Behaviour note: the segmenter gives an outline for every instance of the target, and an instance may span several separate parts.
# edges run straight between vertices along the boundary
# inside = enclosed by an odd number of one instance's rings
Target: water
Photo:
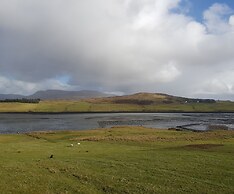
[[[194,130],[201,130],[199,131],[207,130],[207,126],[212,125],[225,125],[230,129],[234,129],[234,113],[166,113],[101,113],[91,113],[87,114],[0,114],[0,133],[19,133],[32,131],[55,130],[83,130],[88,129],[103,128],[124,125],[141,126],[166,129],[170,128],[174,128],[179,126],[183,128]]]

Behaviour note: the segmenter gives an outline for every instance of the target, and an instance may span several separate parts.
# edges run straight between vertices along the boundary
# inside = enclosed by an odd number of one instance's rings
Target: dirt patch
[[[144,105],[150,105],[154,103],[155,102],[151,100],[147,100],[133,99],[117,99],[113,101],[114,103],[121,104],[129,104]]]
[[[192,144],[184,146],[185,148],[200,149],[204,149],[204,150],[213,148],[223,146],[223,144]]]

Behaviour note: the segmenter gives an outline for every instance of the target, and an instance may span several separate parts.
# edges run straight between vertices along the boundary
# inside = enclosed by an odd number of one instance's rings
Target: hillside
[[[136,94],[121,96],[108,97],[104,98],[86,99],[85,101],[92,103],[104,103],[123,104],[127,104],[146,105],[165,104],[173,104],[177,103],[178,104],[197,103],[215,103],[216,101],[212,99],[199,99],[191,98],[179,97],[166,94],[158,93],[136,93]]]
[[[30,98],[39,98],[39,96],[43,97],[39,103],[24,103],[14,102],[4,103],[0,103],[0,112],[11,112],[50,113],[67,113],[90,112],[156,112],[234,112],[234,102],[228,101],[217,101],[210,99],[196,99],[180,97],[173,96],[165,94],[155,93],[139,93],[131,95],[110,97],[99,97],[85,98],[86,95],[81,95],[77,98],[73,98],[70,94],[68,99],[66,95],[62,96],[52,95],[54,92],[50,92],[53,93],[49,96],[38,95],[30,96]],[[98,95],[98,93],[89,93],[89,97],[95,94]]]
[[[9,99],[20,99],[24,98],[31,99],[52,100],[77,100],[87,98],[91,98],[106,97],[111,95],[106,94],[101,92],[88,90],[74,91],[55,90],[46,90],[44,91],[38,91],[35,93],[31,95],[26,96],[22,95],[8,94],[0,94],[0,100]]]
[[[0,94],[0,100],[11,99],[19,99],[26,98],[26,96],[14,94]]]
[[[106,94],[101,92],[95,91],[85,90],[77,91],[73,91],[55,90],[47,90],[45,91],[39,91],[33,94],[34,95],[27,96],[30,98],[39,98],[42,100],[59,100],[57,99],[66,100],[77,100],[87,98],[92,98],[105,97],[110,96]]]

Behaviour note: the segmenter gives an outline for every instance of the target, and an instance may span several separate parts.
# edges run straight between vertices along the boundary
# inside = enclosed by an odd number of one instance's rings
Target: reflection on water
[[[156,128],[163,128],[163,129],[180,127],[192,130],[207,130],[208,125],[226,126],[230,129],[234,129],[234,113],[191,113],[187,114],[179,113],[108,113],[110,114],[104,113],[92,113],[88,114],[0,114],[0,133],[12,133],[33,131],[44,130],[82,130],[89,129],[102,128],[123,125],[142,126]]]

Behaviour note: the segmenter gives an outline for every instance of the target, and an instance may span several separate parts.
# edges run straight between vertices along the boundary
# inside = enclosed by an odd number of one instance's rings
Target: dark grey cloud
[[[200,23],[182,12],[185,8],[180,7],[180,0],[101,0],[97,1],[93,0],[78,1],[74,0],[34,0],[0,0],[0,92],[31,93],[38,89],[54,88],[59,89],[97,89],[112,92],[135,92],[140,91],[163,92],[187,96],[212,96],[222,98],[229,97],[234,94],[234,70],[233,66],[234,60],[233,52],[234,48],[234,17],[232,10],[227,5],[219,4],[212,5],[208,10],[204,11],[204,22]],[[65,81],[61,78],[70,77]]]

